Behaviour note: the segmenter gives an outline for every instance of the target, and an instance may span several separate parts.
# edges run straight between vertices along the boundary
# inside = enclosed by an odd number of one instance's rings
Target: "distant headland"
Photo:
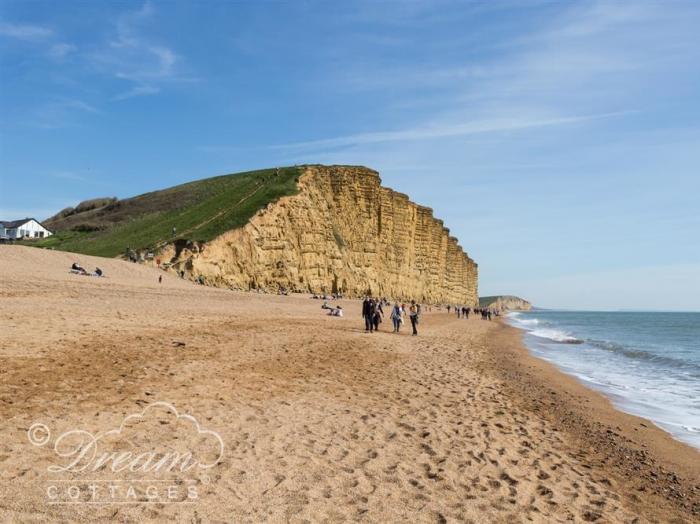
[[[504,311],[528,311],[533,308],[532,304],[528,301],[519,297],[511,295],[497,295],[493,296],[479,297],[479,306],[483,308],[489,308]]]

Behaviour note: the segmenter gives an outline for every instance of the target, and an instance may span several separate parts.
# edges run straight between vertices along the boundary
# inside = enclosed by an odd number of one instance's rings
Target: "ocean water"
[[[575,376],[586,385],[607,395],[616,407],[629,413],[647,418],[679,440],[700,449],[700,313],[531,311],[509,313],[507,318],[510,324],[526,331],[525,344],[534,355],[551,362],[565,372]]]

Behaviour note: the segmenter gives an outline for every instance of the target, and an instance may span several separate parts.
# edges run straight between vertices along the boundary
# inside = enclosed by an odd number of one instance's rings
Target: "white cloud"
[[[0,36],[3,36],[31,42],[36,42],[45,40],[49,38],[53,35],[53,31],[50,29],[45,27],[33,25],[22,25],[6,23],[0,23]]]

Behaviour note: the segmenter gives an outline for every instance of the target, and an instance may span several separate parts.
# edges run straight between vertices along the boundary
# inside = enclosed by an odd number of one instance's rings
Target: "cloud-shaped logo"
[[[167,472],[185,472],[195,468],[200,469],[211,469],[223,459],[224,441],[217,432],[201,427],[196,418],[188,414],[182,414],[170,403],[159,401],[146,405],[141,412],[125,416],[118,428],[96,434],[78,429],[65,432],[57,437],[54,444],[54,452],[64,463],[50,465],[47,470],[53,473],[68,472],[95,472],[103,470],[110,470],[115,473],[148,473],[152,475]],[[43,426],[27,434],[31,442],[38,446],[48,443],[48,438],[38,438],[49,434],[48,429]]]

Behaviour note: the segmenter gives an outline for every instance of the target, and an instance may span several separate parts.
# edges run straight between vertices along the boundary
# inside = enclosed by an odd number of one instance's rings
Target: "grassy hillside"
[[[124,253],[127,247],[134,249],[153,249],[175,239],[185,239],[199,241],[208,241],[224,232],[244,225],[261,208],[283,196],[295,194],[301,169],[294,167],[256,171],[222,176],[201,180],[123,200],[103,199],[105,205],[96,207],[91,206],[77,207],[73,210],[65,210],[43,223],[57,234],[40,241],[34,241],[31,245],[102,256],[113,257]],[[177,229],[176,234],[172,234],[173,226]]]

